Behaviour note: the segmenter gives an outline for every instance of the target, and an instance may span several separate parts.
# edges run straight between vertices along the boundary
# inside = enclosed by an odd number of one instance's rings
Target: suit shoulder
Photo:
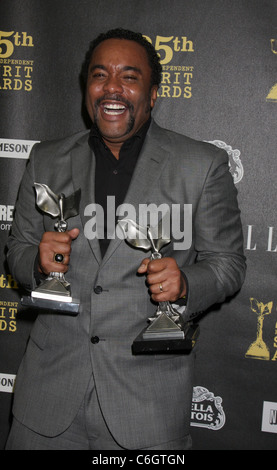
[[[80,131],[69,136],[64,137],[60,139],[43,141],[38,143],[33,147],[37,155],[42,154],[40,155],[45,155],[45,153],[49,154],[49,152],[62,155],[62,154],[66,154],[72,150],[76,145],[81,145],[87,142],[88,140],[89,131],[88,130],[84,131]]]
[[[158,138],[160,143],[162,142],[163,146],[167,148],[171,153],[176,153],[180,156],[181,154],[187,157],[190,156],[191,158],[198,159],[198,158],[212,161],[216,158],[219,158],[219,160],[228,161],[228,156],[226,151],[220,148],[215,145],[205,141],[197,140],[186,135],[164,128],[157,126],[156,131],[160,134]]]

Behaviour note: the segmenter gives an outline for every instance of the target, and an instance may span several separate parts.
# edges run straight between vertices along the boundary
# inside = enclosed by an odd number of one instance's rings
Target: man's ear
[[[158,87],[157,85],[153,85],[151,89],[151,94],[150,103],[151,109],[153,109],[155,105],[155,103],[157,99],[157,95]]]

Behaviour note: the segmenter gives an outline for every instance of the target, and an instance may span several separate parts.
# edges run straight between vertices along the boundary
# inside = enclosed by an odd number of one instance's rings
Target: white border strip
[[[0,392],[13,393],[15,383],[16,375],[4,373],[0,373]]]
[[[7,158],[11,158],[28,159],[31,151],[34,144],[40,141],[27,140],[15,139],[8,139],[0,138],[0,157]]]

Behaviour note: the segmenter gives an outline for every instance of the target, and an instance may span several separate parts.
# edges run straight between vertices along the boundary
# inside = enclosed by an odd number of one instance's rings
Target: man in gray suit
[[[190,449],[191,443],[189,434],[194,354],[132,355],[131,344],[156,310],[158,302],[169,301],[179,309],[185,321],[193,319],[201,312],[233,295],[242,285],[245,273],[240,217],[233,180],[229,171],[227,154],[214,146],[160,128],[151,118],[161,76],[161,68],[155,49],[139,34],[121,30],[114,30],[98,37],[92,44],[87,59],[86,105],[93,124],[91,130],[58,141],[42,143],[35,146],[21,184],[11,237],[8,242],[8,260],[11,271],[20,284],[28,290],[35,288],[39,281],[53,271],[64,272],[71,285],[73,297],[80,299],[80,312],[75,317],[49,311],[40,312],[31,332],[28,346],[17,375],[13,412],[15,417],[6,449]],[[180,206],[180,228],[187,222],[182,208],[190,203],[192,210],[192,244],[184,249],[178,249],[176,234],[171,233],[171,243],[162,249],[163,258],[149,262],[149,254],[131,248],[121,237],[109,235],[110,220],[105,223],[103,240],[98,238],[89,231],[93,203],[103,207],[105,216],[109,216],[111,196],[117,209],[125,202],[132,206],[138,215],[141,204],[167,204],[169,208]],[[52,218],[42,214],[35,204],[34,182],[46,183],[55,193],[69,195],[81,187],[80,214],[69,219],[69,227],[65,233],[54,232]],[[63,263],[57,263],[54,258],[57,253],[63,255]]]

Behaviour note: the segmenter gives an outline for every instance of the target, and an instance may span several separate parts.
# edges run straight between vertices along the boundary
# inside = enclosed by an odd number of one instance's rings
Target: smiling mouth
[[[124,113],[127,108],[128,107],[122,104],[113,103],[115,104],[109,103],[107,103],[103,105],[103,110],[105,114],[112,115],[120,115]]]

